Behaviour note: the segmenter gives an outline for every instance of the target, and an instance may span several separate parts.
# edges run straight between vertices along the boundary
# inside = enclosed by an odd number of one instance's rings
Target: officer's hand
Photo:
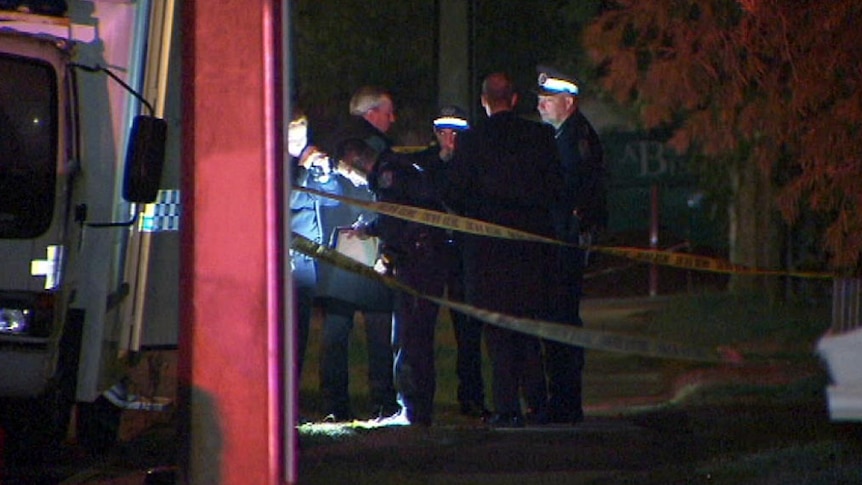
[[[383,257],[379,257],[376,261],[373,268],[378,274],[382,275],[386,275],[389,271],[389,267]]]
[[[363,223],[355,223],[350,230],[346,231],[346,238],[357,238],[361,240],[366,240],[371,237],[368,233],[368,229],[367,224]]]
[[[313,146],[308,146],[298,155],[298,165],[308,170],[312,165],[312,161],[317,152],[316,148]]]
[[[347,179],[356,187],[367,186],[367,177],[366,175],[343,161],[338,161],[336,168],[336,172]]]
[[[307,162],[310,167],[316,167],[320,169],[323,174],[328,174],[332,172],[330,160],[328,156],[324,152],[319,151],[315,148],[313,152],[308,156],[308,162]]]

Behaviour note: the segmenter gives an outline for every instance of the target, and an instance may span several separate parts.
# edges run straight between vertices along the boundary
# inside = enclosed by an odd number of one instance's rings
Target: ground
[[[312,424],[305,427],[301,438],[300,483],[315,484],[341,483],[362,484],[522,484],[709,483],[713,484],[762,483],[862,483],[862,436],[856,424],[831,422],[823,393],[829,377],[813,353],[800,358],[754,360],[740,365],[698,365],[589,352],[586,376],[587,401],[585,421],[577,426],[542,426],[511,430],[489,429],[477,421],[458,416],[454,405],[437,409],[438,422],[430,428],[357,429],[349,425]],[[611,330],[632,329],[644,324],[644,316],[674,301],[658,298],[586,300],[583,315],[589,326]]]
[[[829,424],[821,406],[798,402],[793,404],[769,405],[752,403],[657,409],[625,416],[589,416],[585,422],[573,428],[532,428],[517,430],[498,430],[446,427],[389,429],[308,443],[302,456],[301,483],[422,484],[633,483],[858,483],[861,477],[859,440],[851,436],[853,431]]]
[[[745,333],[763,318],[746,311],[747,322],[725,330],[744,341],[737,350],[753,358],[740,365],[715,365],[642,357],[610,352],[588,352],[586,374],[586,421],[576,426],[547,426],[510,430],[489,429],[478,420],[458,415],[450,380],[441,379],[434,426],[378,429],[362,429],[349,424],[313,424],[300,427],[299,484],[522,484],[706,483],[803,484],[862,483],[862,440],[858,423],[831,422],[824,394],[828,373],[812,351],[814,336],[823,331],[815,325],[806,338],[781,336],[799,325],[788,320],[763,328],[762,335]],[[126,414],[123,439],[104,454],[89,457],[74,447],[35,468],[10,467],[3,484],[142,484],[147,469],[176,466],[177,437],[175,422]],[[652,317],[680,306],[678,298],[664,296],[673,283],[676,294],[722,286],[721,278],[665,269],[659,273],[659,295],[648,297],[648,265],[606,272],[617,280],[594,280],[582,310],[588,328],[628,333],[640,331],[661,337],[663,330]],[[688,343],[698,344],[702,334],[720,330],[726,324],[704,321],[685,322],[697,325]],[[441,360],[451,360],[451,334],[440,330]],[[304,376],[305,405],[313,408],[314,372]],[[619,294],[595,294],[601,288],[620,289]],[[739,309],[753,311],[758,304],[749,302]],[[362,379],[355,379],[357,392],[362,393]]]

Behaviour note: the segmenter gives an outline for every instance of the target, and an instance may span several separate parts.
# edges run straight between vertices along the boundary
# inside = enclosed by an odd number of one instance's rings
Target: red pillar
[[[182,13],[183,71],[183,149],[182,200],[184,209],[181,238],[180,407],[184,410],[181,465],[183,483],[254,484],[281,484],[284,476],[280,328],[283,292],[280,278],[279,175],[281,145],[277,135],[281,115],[280,58],[277,42],[280,37],[279,0],[185,0]]]

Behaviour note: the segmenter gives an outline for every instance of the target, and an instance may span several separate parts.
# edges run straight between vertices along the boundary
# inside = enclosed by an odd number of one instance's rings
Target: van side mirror
[[[159,188],[164,163],[167,128],[165,120],[153,116],[139,115],[134,118],[130,134],[125,163],[123,186],[123,196],[128,202],[139,203],[151,203],[156,200]]]

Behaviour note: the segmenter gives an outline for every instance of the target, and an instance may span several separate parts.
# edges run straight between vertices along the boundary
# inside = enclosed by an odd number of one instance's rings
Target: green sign
[[[658,217],[659,237],[658,248],[664,248],[688,240],[692,246],[706,246],[720,251],[727,247],[727,213],[710,200],[708,192],[700,187],[697,179],[687,168],[688,159],[679,155],[662,140],[644,132],[606,133],[601,136],[609,173],[609,191],[608,195],[609,223],[609,234],[625,234],[627,239],[636,238],[643,233],[643,242],[638,246],[649,247],[649,235],[653,217]]]

